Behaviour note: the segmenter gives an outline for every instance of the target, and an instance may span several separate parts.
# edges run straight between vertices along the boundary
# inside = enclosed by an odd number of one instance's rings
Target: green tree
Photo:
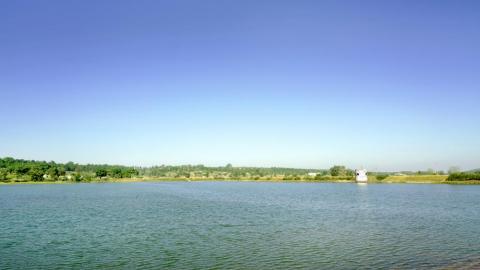
[[[5,181],[3,180],[7,180],[8,172],[7,168],[0,168],[0,180]]]
[[[59,166],[61,167],[58,167],[58,172],[59,176],[65,176],[66,173],[65,170],[63,166]]]
[[[380,181],[381,181],[385,179],[390,175],[387,174],[378,174],[377,176],[376,174],[376,179]]]
[[[333,176],[345,176],[347,174],[347,170],[345,166],[342,166],[336,165],[330,168],[330,175]]]
[[[75,171],[75,167],[76,169],[75,163],[74,163],[70,161],[71,162],[66,163],[64,167],[65,169],[65,171]]]
[[[77,182],[78,182],[82,181],[82,177],[83,178],[81,174],[77,173],[74,173],[73,176],[73,180]]]
[[[119,168],[113,168],[110,173],[112,177],[117,178],[122,178],[122,170]]]
[[[126,173],[127,177],[137,176],[139,175],[139,171],[133,168],[130,168],[126,170]]]
[[[59,171],[57,167],[50,167],[47,171],[47,173],[51,179],[57,180],[59,175]]]
[[[98,168],[95,173],[97,177],[101,178],[102,177],[106,177],[107,175],[107,170],[103,168]]]
[[[16,163],[11,167],[13,172],[14,172],[19,175],[24,175],[28,173],[30,169],[26,164],[22,163]]]
[[[32,181],[43,181],[43,177],[44,173],[40,168],[32,168],[29,172],[30,176]]]

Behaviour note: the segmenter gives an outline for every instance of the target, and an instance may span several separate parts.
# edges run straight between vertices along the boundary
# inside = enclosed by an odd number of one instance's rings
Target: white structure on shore
[[[366,183],[368,181],[367,172],[365,169],[359,169],[355,170],[355,178],[357,183]]]

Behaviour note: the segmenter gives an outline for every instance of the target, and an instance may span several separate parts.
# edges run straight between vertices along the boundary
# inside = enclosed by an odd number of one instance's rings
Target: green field
[[[377,181],[373,178],[370,182],[394,183],[442,183],[446,182],[448,175],[391,175],[393,176],[388,176],[388,177],[381,181]]]

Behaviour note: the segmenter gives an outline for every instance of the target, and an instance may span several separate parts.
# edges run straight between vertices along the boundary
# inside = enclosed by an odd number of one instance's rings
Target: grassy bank
[[[380,181],[378,181],[373,177],[372,177],[370,182],[393,183],[445,183],[448,176],[449,175],[392,175]]]

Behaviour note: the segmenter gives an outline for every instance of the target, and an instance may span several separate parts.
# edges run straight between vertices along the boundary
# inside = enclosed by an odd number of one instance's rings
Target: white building
[[[355,171],[355,176],[356,182],[361,183],[366,183],[368,181],[367,172],[365,169],[358,169],[356,170]]]

